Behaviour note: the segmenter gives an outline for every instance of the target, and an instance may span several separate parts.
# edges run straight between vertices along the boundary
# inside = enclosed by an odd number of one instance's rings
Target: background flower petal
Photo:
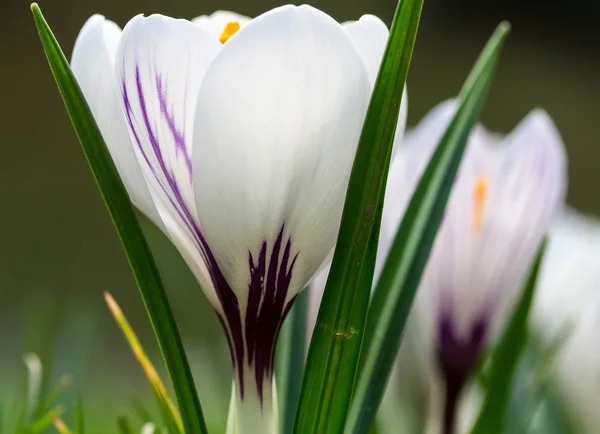
[[[492,172],[489,187],[489,203],[485,210],[482,246],[478,254],[480,275],[477,281],[479,285],[493,291],[507,291],[514,286],[518,290],[544,235],[549,229],[555,217],[564,203],[567,179],[565,150],[560,136],[550,117],[543,110],[534,110],[504,139],[501,149],[493,149],[493,144],[488,143],[488,153],[495,154],[496,170]],[[498,284],[502,284],[505,288],[497,288]],[[487,163],[483,170],[490,169]]]

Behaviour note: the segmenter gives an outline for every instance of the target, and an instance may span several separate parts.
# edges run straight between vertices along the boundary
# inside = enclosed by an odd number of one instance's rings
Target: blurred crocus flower
[[[541,110],[534,110],[505,138],[490,133],[482,126],[476,126],[469,137],[468,146],[422,281],[415,314],[422,319],[423,327],[431,329],[433,354],[444,384],[443,432],[450,433],[455,429],[455,410],[463,388],[484,346],[504,319],[520,290],[540,244],[564,201],[566,186],[566,158],[563,143],[550,117]],[[440,139],[456,109],[456,103],[446,102],[432,110],[406,139],[397,163],[403,169],[391,172],[398,178],[388,181],[390,207],[404,207],[412,192],[405,185],[415,185],[432,150]],[[397,227],[402,212],[392,212],[386,221],[388,227]]]
[[[571,416],[571,421],[578,433],[588,434],[597,433],[600,427],[600,414],[597,410],[597,404],[600,399],[600,345],[598,345],[598,336],[600,332],[600,221],[596,218],[585,216],[569,209],[556,223],[550,233],[548,249],[542,269],[532,313],[536,331],[546,344],[559,346],[555,359],[555,380],[558,393]]]
[[[509,135],[502,137],[491,133],[478,124],[471,133],[457,179],[419,289],[413,319],[418,324],[420,345],[436,374],[430,382],[431,394],[445,396],[444,414],[433,417],[448,434],[455,429],[455,410],[462,390],[484,346],[503,319],[519,291],[542,240],[564,200],[566,181],[566,157],[560,136],[549,116],[541,110],[534,110]],[[425,167],[457,108],[455,101],[446,101],[433,109],[406,137],[392,161],[386,191],[376,270],[383,264],[413,191]],[[313,306],[317,306],[327,276],[321,275],[314,282]],[[432,413],[441,413],[441,405],[432,402]],[[441,389],[433,384],[444,384]],[[430,432],[440,432],[439,427]]]
[[[322,12],[309,6],[282,6],[253,19],[224,11],[189,21],[157,15],[134,17],[123,30],[101,16],[91,17],[76,40],[72,61],[73,70],[97,121],[133,203],[169,236],[189,265],[221,319],[229,340],[234,369],[234,382],[229,432],[266,433],[277,431],[272,355],[280,325],[297,293],[317,271],[335,244],[348,179],[366,110],[389,31],[377,17],[364,16],[357,22],[341,25]]]

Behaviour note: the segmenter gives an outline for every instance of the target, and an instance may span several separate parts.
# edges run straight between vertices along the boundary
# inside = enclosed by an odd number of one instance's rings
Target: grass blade
[[[56,402],[60,397],[63,392],[71,385],[72,380],[69,375],[65,375],[60,378],[58,382],[45,396],[41,397],[34,416],[36,418],[48,411]]]
[[[312,338],[293,432],[314,434],[342,432],[350,404],[358,362],[374,270],[385,185],[402,96],[415,41],[422,8],[423,0],[402,0],[398,6],[390,32],[390,36],[375,85],[362,131],[350,178],[338,237],[331,268]]]
[[[488,380],[488,388],[482,409],[472,431],[473,434],[498,434],[503,432],[506,410],[510,400],[510,392],[517,366],[528,339],[528,319],[535,291],[538,275],[546,244],[545,240],[541,246],[532,267],[526,284],[504,332],[498,344],[494,350],[492,357]]]
[[[71,430],[67,427],[63,420],[58,416],[57,416],[53,418],[53,423],[56,429],[59,433],[60,434],[72,434]]]
[[[119,415],[117,421],[117,426],[119,434],[135,434],[135,431],[134,431],[128,418],[126,415]]]
[[[80,394],[78,394],[75,405],[74,412],[74,434],[85,434],[85,422],[84,413],[83,402],[82,398]]]
[[[64,414],[66,410],[63,406],[57,406],[49,411],[45,414],[38,418],[30,425],[26,431],[27,434],[36,434],[44,432],[46,428],[53,424],[55,420],[60,418]]]
[[[183,433],[183,425],[180,417],[168,394],[167,390],[154,367],[145,352],[135,333],[118,305],[109,293],[105,292],[105,299],[108,306],[119,327],[122,331],[151,385],[157,399],[166,426],[174,433]]]
[[[121,181],[96,123],[70,68],[69,64],[43,16],[38,6],[34,3],[31,8],[37,29],[52,72],[101,194],[110,214],[125,251],[155,333],[175,391],[187,434],[202,434],[207,432],[195,386],[177,327],[153,257],[140,228],[127,193]]]
[[[139,420],[143,424],[152,421],[152,417],[150,416],[150,412],[146,409],[143,403],[138,398],[134,397],[131,402],[134,411]]]
[[[310,298],[310,288],[306,288],[297,296],[293,306],[281,330],[277,345],[276,370],[277,388],[279,400],[281,434],[288,434],[292,432],[295,414],[302,383],[302,376],[306,354],[307,332],[307,322]]]
[[[410,201],[377,284],[369,310],[366,327],[364,347],[361,355],[360,370],[347,430],[354,433],[365,433],[372,424],[387,384],[392,367],[400,346],[402,334],[424,269],[438,229],[471,129],[477,121],[491,81],[503,42],[509,31],[509,24],[502,23],[486,45],[459,95],[460,106],[437,147]]]

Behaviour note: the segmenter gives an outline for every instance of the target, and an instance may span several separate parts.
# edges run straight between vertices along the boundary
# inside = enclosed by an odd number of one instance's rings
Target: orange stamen
[[[487,200],[489,187],[487,178],[481,177],[476,179],[474,186],[473,230],[478,234],[482,232],[484,223],[484,219],[485,207]]]
[[[232,21],[227,23],[222,32],[219,38],[219,41],[223,44],[225,44],[229,38],[235,34],[240,28],[240,24],[236,21]]]

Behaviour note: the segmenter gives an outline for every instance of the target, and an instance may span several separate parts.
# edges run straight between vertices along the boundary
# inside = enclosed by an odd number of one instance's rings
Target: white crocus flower
[[[484,127],[477,125],[470,135],[463,161],[417,295],[412,321],[418,322],[417,346],[422,353],[417,371],[411,370],[411,377],[421,376],[421,384],[430,383],[430,399],[436,401],[436,395],[447,396],[446,421],[443,416],[442,403],[432,402],[433,424],[445,424],[445,433],[455,428],[454,409],[468,376],[482,348],[504,317],[521,287],[542,240],[564,199],[566,183],[566,158],[560,136],[548,115],[539,109],[527,116],[515,130],[505,137],[489,133]],[[455,101],[447,101],[434,108],[406,137],[393,159],[387,184],[379,244],[377,270],[383,264],[411,196],[424,169],[456,110]],[[314,282],[313,306],[317,306],[327,276],[322,276]],[[440,432],[439,425],[428,432]],[[437,372],[433,377],[423,373]]]
[[[561,138],[549,116],[540,109],[532,111],[509,135],[503,137],[490,133],[481,125],[476,126],[469,138],[465,156],[422,280],[415,311],[425,328],[431,331],[431,352],[443,381],[445,398],[443,423],[445,433],[455,430],[455,408],[470,373],[484,345],[503,322],[521,288],[542,240],[564,200],[566,185],[566,156]],[[399,162],[404,170],[392,172],[400,174],[390,191],[390,203],[400,198],[398,207],[403,208],[412,191],[404,185],[414,185],[424,166],[420,161],[427,161],[432,150],[441,137],[456,109],[456,103],[446,102],[434,109],[406,139]],[[392,228],[402,215],[395,211],[387,222]]]
[[[556,343],[560,345],[555,361],[556,385],[578,431],[584,434],[597,433],[600,427],[600,415],[597,410],[597,404],[600,397],[600,345],[598,345],[598,335],[600,331],[600,221],[596,218],[582,215],[573,210],[568,210],[557,222],[550,233],[548,250],[545,256],[532,313],[535,330],[551,345]]]
[[[307,5],[279,7],[253,19],[222,11],[190,22],[158,15],[134,17],[122,31],[113,23],[95,15],[85,24],[76,42],[72,60],[73,70],[93,112],[133,203],[172,239],[221,318],[229,341],[235,371],[229,432],[274,433],[277,427],[273,372],[273,354],[279,327],[297,293],[320,268],[335,244],[347,184],[367,106],[388,34],[386,26],[377,18],[369,15],[343,26],[324,13]]]

